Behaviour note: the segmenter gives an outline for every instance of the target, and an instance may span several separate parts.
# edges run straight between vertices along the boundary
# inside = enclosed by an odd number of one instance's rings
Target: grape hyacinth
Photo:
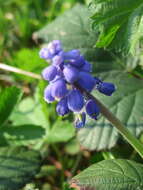
[[[64,53],[61,42],[59,40],[55,40],[50,42],[47,46],[41,49],[39,53],[40,57],[46,60],[50,60],[51,65],[47,67],[43,70],[42,75],[45,80],[49,81],[49,85],[46,88],[44,92],[44,98],[46,102],[50,103],[54,101],[58,101],[56,109],[58,115],[64,116],[70,112],[75,112],[75,121],[74,123],[76,128],[84,127],[86,120],[86,114],[93,119],[97,119],[100,112],[100,109],[94,100],[91,99],[84,96],[84,91],[90,93],[93,89],[97,90],[104,95],[111,96],[115,89],[114,84],[102,81],[98,78],[91,75],[92,69],[92,65],[86,60],[85,60],[84,56],[80,54],[80,51],[75,49]]]

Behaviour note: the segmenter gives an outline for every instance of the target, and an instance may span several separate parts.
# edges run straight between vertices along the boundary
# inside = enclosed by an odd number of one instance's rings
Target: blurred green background
[[[14,73],[3,70],[0,70],[0,114],[4,111],[9,114],[4,124],[9,127],[1,126],[1,114],[0,117],[0,146],[8,147],[11,152],[11,147],[17,146],[19,147],[24,146],[29,150],[35,150],[39,152],[42,158],[41,169],[31,183],[26,185],[22,190],[71,190],[68,184],[69,179],[90,165],[105,159],[120,158],[129,158],[140,161],[139,157],[133,149],[129,145],[125,145],[122,140],[118,138],[110,141],[110,130],[107,138],[101,133],[106,133],[104,122],[100,122],[104,125],[99,125],[99,136],[96,132],[86,141],[86,131],[82,143],[86,142],[90,146],[90,144],[95,144],[94,151],[89,151],[80,146],[76,137],[76,131],[73,125],[73,114],[59,118],[55,111],[55,104],[47,104],[43,99],[43,91],[47,83],[27,76]],[[80,49],[85,56],[87,60],[93,63],[93,70],[96,71],[97,76],[105,72],[104,78],[110,81],[110,74],[112,78],[112,71],[120,71],[121,74],[128,73],[129,82],[126,86],[132,86],[130,82],[131,74],[138,78],[143,76],[142,71],[142,58],[123,57],[116,53],[95,48],[95,43],[97,39],[97,32],[92,30],[91,26],[88,22],[90,15],[88,15],[86,6],[90,3],[90,0],[5,0],[0,0],[0,62],[21,69],[32,72],[36,74],[41,74],[42,69],[47,66],[47,62],[40,59],[38,54],[42,43],[36,39],[43,38],[44,43],[54,38],[54,31],[56,37],[62,38],[65,49],[71,49],[75,48]],[[127,93],[123,83],[122,76],[118,80],[120,88],[117,93],[120,99],[123,93]],[[67,38],[59,35],[56,31],[56,27],[59,29],[63,28],[63,32],[67,32]],[[60,20],[56,20],[59,16],[74,7],[71,12],[67,14],[67,18],[63,16]],[[91,139],[95,139],[95,134],[98,140],[102,136],[103,142],[90,143]],[[15,86],[21,89],[22,93],[17,89],[11,87]],[[68,19],[72,19],[68,28]],[[35,40],[34,34],[36,33],[39,35]],[[112,103],[111,99],[107,99],[107,103]],[[110,152],[104,149],[112,148]],[[79,3],[84,6],[76,6]],[[138,83],[139,88],[143,84]],[[15,101],[16,106],[11,105]],[[129,89],[130,95],[133,91]],[[50,36],[48,40],[47,34]],[[115,141],[121,140],[119,143]],[[9,112],[8,108],[12,109]],[[109,143],[112,146],[108,147]],[[113,146],[117,144],[116,148]],[[101,152],[97,151],[104,150]],[[143,139],[141,135],[141,140]]]

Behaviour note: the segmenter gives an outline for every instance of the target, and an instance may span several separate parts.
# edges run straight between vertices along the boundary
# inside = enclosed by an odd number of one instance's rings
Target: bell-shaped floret
[[[56,107],[56,110],[58,114],[63,116],[69,113],[70,110],[69,109],[67,103],[67,97],[65,97],[59,101]]]
[[[76,80],[77,82],[77,80],[79,76],[79,70],[76,68],[69,65],[65,66],[65,67],[63,71],[64,76],[67,82],[72,83],[74,83]]]
[[[92,70],[92,65],[87,61],[85,61],[85,63],[81,68],[82,71],[87,72],[91,72]]]
[[[48,59],[52,59],[55,55],[59,54],[62,50],[62,46],[60,41],[59,40],[55,40],[51,42],[47,45],[47,46],[41,49],[39,53],[40,57],[47,60]]]
[[[62,49],[61,42],[59,40],[55,40],[51,42],[50,42],[47,47],[48,47],[49,52],[50,52],[53,57],[61,51],[62,51]]]
[[[90,90],[91,92],[94,87],[96,83],[96,79],[95,81],[94,77],[92,77],[90,73],[84,72],[80,72],[79,76],[79,80],[77,82],[79,85],[80,86],[84,89],[90,92]]]
[[[55,48],[56,52],[56,54],[62,51],[62,45],[60,40],[53,40],[52,42]]]
[[[108,96],[111,96],[112,94],[116,89],[114,84],[107,82],[102,82],[97,86],[97,90],[100,90],[98,91]]]
[[[100,110],[98,106],[95,102],[95,101],[91,99],[89,100],[88,100],[85,107],[86,111],[86,112],[91,118],[96,119],[97,119],[98,114],[99,116]]]
[[[80,112],[84,105],[84,100],[83,96],[79,90],[73,89],[75,90],[71,90],[67,97],[68,99],[68,107],[71,111],[76,112]]]
[[[85,112],[80,113],[82,114],[77,114],[75,119],[74,124],[76,128],[81,128],[85,126],[86,116]]]
[[[85,60],[83,56],[79,56],[77,59],[73,59],[69,60],[69,62],[68,63],[72,66],[76,66],[74,67],[80,68],[85,64]]]
[[[53,96],[51,94],[51,85],[49,85],[45,88],[44,93],[44,98],[46,102],[50,103],[54,101],[55,100]]]
[[[55,55],[57,56],[54,56],[52,60],[52,64],[55,66],[60,66],[63,62],[63,57],[59,55]]]
[[[53,56],[49,51],[48,47],[45,47],[41,49],[39,53],[40,58],[48,60],[46,59],[52,59]]]
[[[78,59],[80,56],[80,51],[76,49],[75,49],[73,50],[72,50],[68,52],[64,52],[63,57],[64,57],[64,61],[65,60]]]
[[[60,78],[61,79],[57,79],[54,83],[53,81],[52,86],[51,92],[52,96],[56,99],[60,99],[64,97],[67,93],[68,92],[65,81],[64,80]]]
[[[57,73],[57,68],[55,66],[51,65],[47,67],[43,70],[42,75],[45,80],[51,81],[56,77]]]

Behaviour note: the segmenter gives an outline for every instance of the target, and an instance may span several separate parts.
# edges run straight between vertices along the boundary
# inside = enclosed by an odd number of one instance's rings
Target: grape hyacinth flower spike
[[[44,98],[47,103],[51,103],[54,101],[58,101],[57,105],[56,110],[59,115],[63,116],[71,112],[75,112],[75,121],[74,123],[76,128],[81,128],[85,126],[86,120],[86,114],[91,118],[97,120],[100,113],[100,109],[94,100],[87,96],[87,94],[85,98],[85,94],[92,92],[94,89],[107,96],[111,96],[115,90],[114,84],[108,82],[104,82],[100,79],[91,75],[92,70],[92,66],[81,54],[79,50],[74,49],[65,53],[59,40],[55,40],[50,42],[47,46],[41,49],[39,53],[40,57],[46,60],[49,60],[51,65],[47,67],[43,70],[42,75],[44,79],[49,81],[49,83],[45,89],[44,94]]]

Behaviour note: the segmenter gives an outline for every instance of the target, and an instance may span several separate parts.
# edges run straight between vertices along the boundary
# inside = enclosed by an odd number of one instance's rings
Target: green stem
[[[42,79],[42,77],[40,75],[27,71],[14,67],[3,63],[0,63],[0,69],[12,72],[24,75],[30,77],[37,79]]]
[[[114,155],[110,152],[104,151],[102,152],[102,156],[103,156],[105,160],[110,159],[115,159]]]
[[[80,151],[79,154],[77,156],[76,160],[74,164],[74,166],[71,170],[72,175],[73,177],[77,169],[82,158],[82,155]]]

